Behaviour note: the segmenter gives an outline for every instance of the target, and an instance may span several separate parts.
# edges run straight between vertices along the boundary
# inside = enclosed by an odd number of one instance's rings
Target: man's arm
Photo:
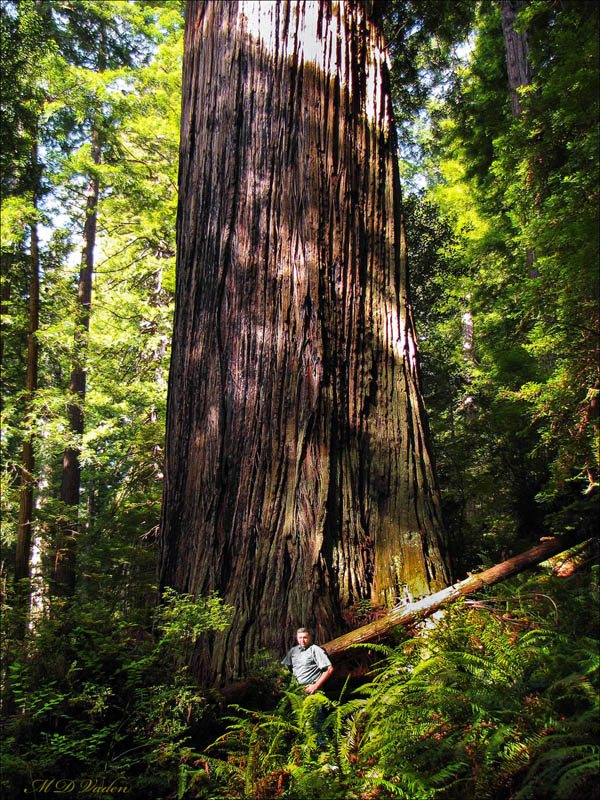
[[[329,665],[327,669],[323,671],[319,679],[315,682],[304,687],[306,693],[310,695],[314,694],[325,682],[333,673],[334,669],[332,665]]]

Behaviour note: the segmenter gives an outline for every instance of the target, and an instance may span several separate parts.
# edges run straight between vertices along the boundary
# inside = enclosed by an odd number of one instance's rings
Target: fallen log
[[[552,569],[552,573],[557,576],[563,578],[568,578],[587,566],[588,564],[599,561],[600,551],[600,541],[597,537],[581,543],[572,548],[549,559]]]
[[[431,615],[441,607],[463,596],[471,594],[521,572],[565,551],[582,540],[569,537],[547,537],[538,545],[525,552],[511,558],[477,574],[471,575],[465,579],[433,594],[411,603],[395,607],[390,612],[370,623],[321,645],[326,651],[330,658],[334,658],[345,652],[354,644],[367,643],[386,635],[395,627],[418,621]]]

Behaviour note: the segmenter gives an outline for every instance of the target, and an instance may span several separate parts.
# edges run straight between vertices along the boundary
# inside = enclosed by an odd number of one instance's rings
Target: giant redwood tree
[[[363,599],[389,605],[401,594],[424,595],[446,583],[439,505],[429,451],[407,277],[407,261],[385,49],[377,27],[373,2],[327,0],[210,2],[193,0],[186,5],[176,303],[168,409],[164,504],[161,525],[161,585],[192,593],[218,592],[237,609],[230,629],[197,652],[196,670],[208,678],[227,679],[244,671],[248,656],[261,645],[282,653],[298,624],[312,625],[322,641],[341,631],[342,610]]]

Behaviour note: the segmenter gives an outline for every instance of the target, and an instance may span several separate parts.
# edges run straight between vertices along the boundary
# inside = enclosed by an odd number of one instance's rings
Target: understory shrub
[[[600,752],[598,693],[598,568],[566,580],[542,574],[512,580],[492,594],[451,607],[433,629],[428,627],[395,648],[364,645],[383,656],[370,681],[348,697],[330,698],[322,693],[308,697],[300,691],[285,690],[277,707],[269,712],[233,707],[226,732],[202,753],[180,765],[180,798],[263,800],[273,798],[339,800],[367,800],[399,798],[406,800],[574,800],[598,797],[597,783]]]
[[[127,788],[126,797],[168,797],[172,792],[179,759],[199,730],[213,723],[214,704],[208,694],[189,674],[183,658],[200,634],[225,627],[231,611],[218,597],[197,598],[168,591],[154,613],[154,636],[149,626],[135,625],[120,616],[106,601],[73,604],[55,618],[39,619],[25,641],[4,640],[5,665],[2,712],[4,727],[4,744],[2,748],[2,796],[9,800],[37,791],[79,793],[87,787],[97,794],[99,788],[114,785]]]

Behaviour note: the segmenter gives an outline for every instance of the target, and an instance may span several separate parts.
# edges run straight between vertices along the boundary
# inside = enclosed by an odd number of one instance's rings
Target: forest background
[[[594,797],[598,765],[598,582],[593,558],[562,580],[543,570],[451,611],[426,639],[415,630],[384,651],[377,677],[354,694],[306,701],[279,689],[275,654],[257,653],[252,675],[257,693],[251,711],[223,712],[223,698],[198,686],[185,668],[186,655],[199,633],[224,627],[231,612],[217,597],[198,599],[172,594],[157,606],[156,551],[174,279],[183,3],[104,0],[2,0],[2,8],[2,633],[3,792],[8,797],[69,791],[83,796],[112,782],[138,797],[324,797],[397,797]],[[499,561],[547,535],[594,536],[598,509],[598,5],[582,0],[507,2],[396,0],[383,4],[398,127],[412,293],[421,353],[424,386],[455,577]],[[514,29],[524,47],[526,69],[516,84],[508,73],[502,15],[518,10]],[[328,714],[326,744],[319,737],[319,703]],[[370,608],[356,607],[354,622],[368,619]]]

